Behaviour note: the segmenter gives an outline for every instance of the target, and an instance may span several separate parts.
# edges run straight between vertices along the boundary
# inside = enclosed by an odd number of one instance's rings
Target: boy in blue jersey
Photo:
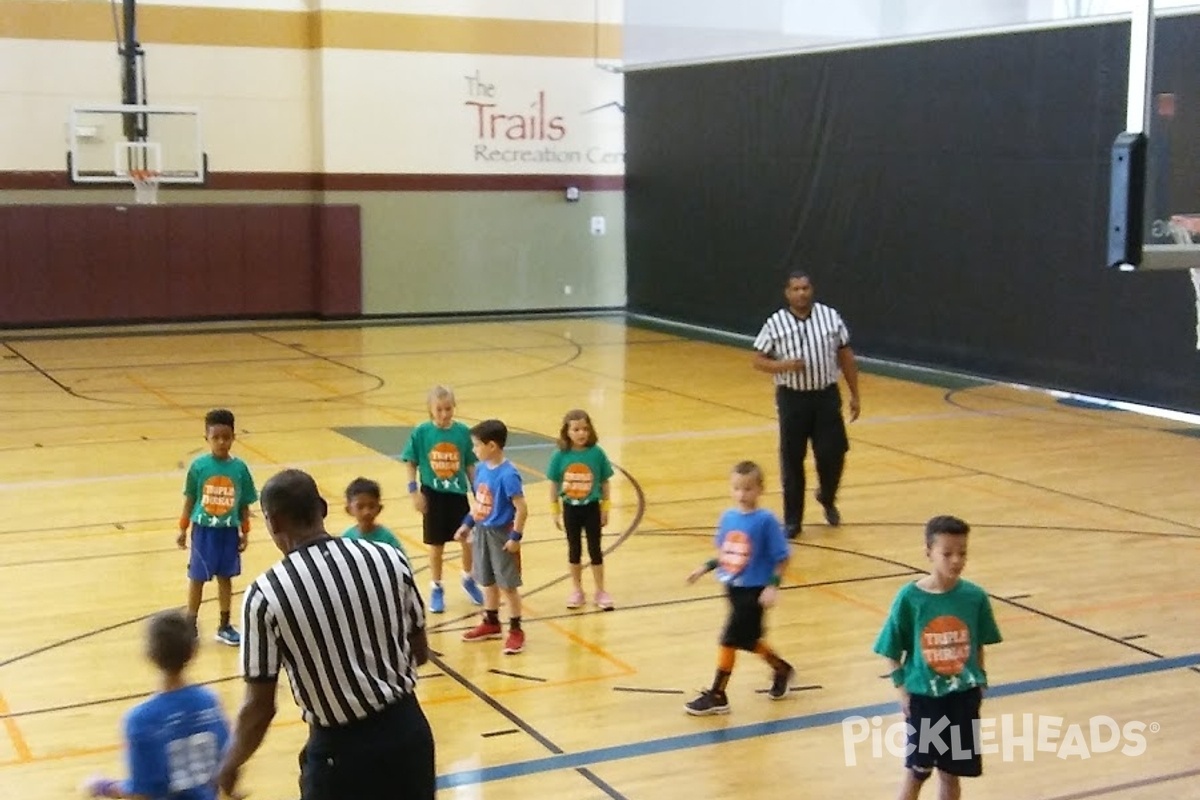
[[[215,640],[230,646],[240,646],[240,635],[230,623],[232,596],[231,578],[241,573],[241,553],[247,546],[250,527],[249,506],[257,500],[257,492],[248,467],[241,459],[229,454],[235,438],[235,416],[226,408],[209,411],[205,418],[205,436],[211,452],[195,459],[187,472],[177,545],[182,549],[186,547],[190,527],[192,539],[188,570],[188,611],[194,625],[203,599],[204,584],[216,577],[220,620]]]
[[[690,584],[715,568],[719,580],[725,584],[730,605],[730,614],[720,640],[716,671],[712,687],[685,705],[686,713],[697,716],[728,713],[730,709],[726,689],[739,649],[760,655],[772,667],[773,679],[767,695],[774,700],[785,698],[794,668],[774,652],[764,641],[763,612],[774,604],[789,558],[788,542],[780,521],[769,510],[758,508],[758,500],[764,488],[763,472],[755,462],[743,461],[734,467],[731,477],[731,492],[737,506],[722,514],[715,540],[718,556],[692,572],[687,579]]]
[[[229,737],[228,726],[215,694],[206,688],[188,684],[183,673],[196,651],[196,638],[192,622],[179,611],[168,611],[152,616],[147,629],[147,656],[161,672],[161,692],[131,710],[124,721],[129,777],[123,781],[102,778],[92,779],[84,789],[90,797],[127,798],[145,798],[149,800],[216,800],[215,776]]]
[[[510,611],[510,630],[503,649],[505,654],[521,653],[526,637],[521,627],[521,598],[518,590],[521,585],[520,544],[527,513],[521,476],[516,467],[503,456],[508,433],[505,423],[498,420],[485,420],[470,430],[474,452],[478,460],[475,473],[474,500],[471,512],[466,515],[455,536],[461,543],[470,535],[473,541],[475,577],[484,594],[484,619],[479,625],[463,634],[463,641],[479,641],[499,638],[504,634],[499,619],[499,600],[502,592]]]

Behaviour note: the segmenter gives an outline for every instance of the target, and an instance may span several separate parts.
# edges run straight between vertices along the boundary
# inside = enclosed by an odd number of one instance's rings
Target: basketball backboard
[[[1200,351],[1200,53],[1183,25],[1162,25],[1154,0],[1133,0],[1130,30],[1130,52],[1126,128],[1113,143],[1107,265],[1124,271],[1171,270],[1190,272],[1190,282],[1195,292],[1197,313],[1196,348]]]
[[[207,173],[200,114],[197,108],[141,105],[91,105],[72,107],[68,122],[68,169],[70,180],[78,184],[131,184],[131,175],[147,171],[158,173],[161,184],[204,184]]]
[[[1125,131],[1117,138],[1113,149],[1108,258],[1108,266],[1127,271],[1154,269],[1180,270],[1200,268],[1200,53],[1189,38],[1176,32],[1182,27],[1163,25],[1154,0],[1132,0],[1129,77]]]

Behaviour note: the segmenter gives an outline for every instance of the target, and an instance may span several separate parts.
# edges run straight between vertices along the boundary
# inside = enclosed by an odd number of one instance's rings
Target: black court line
[[[1014,600],[989,593],[990,598],[1059,624],[1158,659],[1164,659],[1165,655],[1153,650],[1074,621]],[[912,570],[912,574],[929,574],[925,571],[896,560],[847,548],[796,540],[796,545],[860,556],[866,559]],[[707,532],[697,532],[691,535],[702,536],[712,536]],[[978,523],[982,528],[985,523]]]
[[[29,327],[13,333],[6,341],[30,342],[87,340],[101,338],[138,338],[207,336],[229,334],[278,333],[366,329],[393,327],[397,328],[478,323],[542,322],[563,319],[596,320],[603,319],[626,320],[624,306],[598,306],[590,307],[513,311],[493,310],[481,312],[450,312],[431,314],[395,315],[366,315],[347,320],[325,320],[298,318],[286,323],[252,324],[224,327],[212,327],[210,322],[197,321],[184,328],[160,329],[170,321],[152,321],[128,323],[102,330],[82,331],[47,330],[44,334]]]
[[[0,661],[0,669],[7,666],[56,649],[124,627],[130,626],[149,619],[160,612],[156,611],[123,620],[113,624],[89,630],[64,639],[58,640],[34,649],[20,653]],[[219,597],[212,597],[201,600],[201,606],[219,602]],[[231,597],[235,598],[244,594],[245,589],[240,589],[232,592]]]
[[[566,752],[534,728],[528,723],[462,674],[454,670],[439,657],[434,657],[430,660],[468,691],[540,744],[543,748],[556,755],[561,755]],[[625,796],[598,777],[589,769],[580,767],[574,770],[614,800],[626,800]]]
[[[254,336],[270,343],[286,348],[292,352],[307,356],[309,360],[321,361],[349,371],[376,382],[375,386],[353,392],[331,395],[330,399],[342,399],[358,397],[384,388],[387,384],[386,380],[379,375],[328,356],[304,349],[302,347],[288,344],[265,334],[256,332]]]
[[[0,569],[5,568],[87,561],[170,553],[182,553],[187,552],[173,546],[161,548],[92,555],[63,557],[44,559],[34,559],[22,561],[0,562]],[[124,530],[119,524],[117,530]]]
[[[680,695],[685,694],[685,690],[679,689],[645,688],[632,687],[611,687],[614,692],[638,693],[664,695]]]
[[[917,460],[957,469],[979,476],[988,477],[1004,482],[1039,490],[1085,503],[1136,516],[1193,530],[1200,531],[1200,525],[1162,517],[1133,509],[1126,508],[1100,500],[1045,486],[1020,479],[971,467],[898,447],[880,444],[854,435],[851,441],[887,452],[906,456]],[[625,378],[620,379],[627,385],[654,389],[666,394],[716,408],[722,408],[760,419],[776,421],[776,416],[649,383]],[[572,369],[612,379],[610,375],[593,369],[572,365]],[[682,342],[693,341],[681,338]]]
[[[788,692],[800,692],[818,690],[824,689],[822,685],[802,685],[798,686],[792,686],[788,688]],[[769,693],[770,689],[757,689],[754,691],[758,694],[765,694]]]
[[[487,671],[492,674],[534,682],[542,683],[547,682],[547,678],[526,675],[492,668]]]
[[[0,720],[13,719],[69,710],[74,710],[108,704],[142,699],[158,694],[157,690],[153,690],[63,705],[37,708],[4,714],[0,714]],[[202,685],[206,686],[242,680],[241,675],[234,675],[198,682],[194,685]]]
[[[1010,600],[1014,600],[1027,599],[1033,596],[1027,593],[1025,594],[1021,594],[1011,595],[1004,599]]]
[[[1137,651],[1155,658],[1162,659],[1165,655],[1123,639],[1024,603],[989,593],[990,598],[1073,629]],[[898,566],[909,566],[895,560],[847,549],[801,541],[801,545],[856,554],[869,559]]]
[[[68,395],[80,399],[88,400],[110,404],[121,405],[126,405],[119,401],[111,401],[88,397],[78,393],[68,385],[58,379],[15,348],[8,341],[2,344],[13,354],[47,381]]]
[[[613,543],[603,551],[606,556],[611,554],[627,541],[638,530],[646,511],[646,496],[643,488],[634,476],[619,464],[613,463],[613,468],[627,479],[636,494],[634,517]],[[428,628],[430,633],[442,633],[468,629],[461,624],[478,616],[478,611],[473,611],[467,614],[446,619]],[[531,597],[570,579],[569,572],[564,574],[528,591],[522,593],[523,598]],[[559,619],[582,616],[580,611],[553,616],[532,618],[522,617],[526,621]],[[560,538],[554,537],[552,541],[559,542]],[[623,608],[634,608],[637,606],[623,606]],[[526,433],[536,433],[531,431],[520,431]],[[581,612],[585,613],[604,613],[602,612]]]
[[[1121,637],[1125,642],[1147,638],[1147,634],[1134,634],[1129,636]]]
[[[344,353],[329,353],[324,356],[333,359],[352,358],[387,358],[433,356],[438,357],[491,352],[519,352],[559,349],[565,345],[560,344],[524,345],[510,347],[481,345],[474,347],[457,347],[443,348],[433,352],[426,350],[390,350]],[[134,371],[144,369],[183,368],[217,366],[223,367],[229,365],[229,360],[198,360],[178,362],[149,362],[133,364],[109,364],[90,366],[55,367],[55,373],[78,372],[97,372]],[[257,364],[262,365],[303,363],[319,355],[302,343],[282,342],[270,337],[260,337],[296,351],[296,357],[239,358],[237,364]],[[612,343],[612,346],[642,346],[647,343]],[[5,374],[26,374],[14,370]],[[2,356],[7,359],[16,359],[20,356]],[[551,337],[556,335],[547,332],[537,331]],[[593,347],[606,346],[601,344],[585,345]]]
[[[1189,778],[1200,776],[1200,768],[1160,775],[1119,784],[1063,795],[1058,795],[1045,800],[1081,800],[1113,794],[1139,788],[1168,783]]]
[[[830,586],[836,586],[928,574],[927,572],[914,570],[902,572],[862,576],[781,586],[779,591],[788,592]],[[654,609],[726,599],[726,594],[707,594],[705,595],[646,602],[621,606],[622,612]],[[567,619],[577,619],[586,615],[608,613],[602,610],[597,609],[582,612],[578,611],[539,616],[522,616],[522,622],[526,623]],[[472,625],[463,625],[453,628],[439,628],[439,632],[446,633],[470,630]],[[447,625],[456,622],[464,622],[465,620],[448,620]],[[712,534],[696,534],[709,536]],[[477,615],[473,615],[468,619],[472,619]]]
[[[520,733],[520,730],[516,728],[502,730],[482,733],[481,738],[490,738]]]

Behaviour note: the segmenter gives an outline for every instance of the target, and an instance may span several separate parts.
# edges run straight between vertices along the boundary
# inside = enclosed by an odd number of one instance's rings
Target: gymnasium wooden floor
[[[766,700],[767,668],[743,653],[732,680],[730,716],[691,719],[681,705],[710,680],[725,602],[714,580],[685,585],[687,571],[710,555],[711,527],[728,502],[727,469],[739,459],[757,459],[769,469],[768,507],[780,510],[770,380],[750,370],[746,348],[697,341],[608,317],[416,325],[212,327],[150,334],[7,335],[0,364],[0,799],[58,800],[92,773],[125,774],[117,731],[124,711],[154,688],[140,651],[143,619],[184,600],[186,556],[173,545],[184,464],[204,448],[201,416],[212,406],[228,406],[238,414],[238,451],[261,483],[284,464],[307,468],[332,502],[331,530],[344,529],[339,492],[358,474],[380,479],[387,497],[383,519],[403,534],[427,592],[425,555],[396,454],[406,428],[425,419],[424,395],[434,382],[456,387],[463,421],[499,416],[521,434],[509,455],[528,469],[532,512],[525,547],[528,648],[504,658],[497,643],[466,645],[458,639],[471,609],[455,588],[447,614],[429,619],[437,658],[425,668],[419,693],[435,729],[443,798],[888,798],[902,777],[899,759],[869,744],[847,745],[842,721],[856,715],[899,720],[883,664],[870,650],[893,594],[923,569],[922,523],[934,513],[955,513],[975,525],[966,575],[991,591],[1005,641],[987,655],[993,686],[983,712],[995,721],[997,753],[985,757],[985,777],[965,784],[970,798],[1200,798],[1200,728],[1194,708],[1200,685],[1200,492],[1200,430],[1183,423],[1059,403],[1045,394],[937,374],[868,367],[841,500],[844,527],[828,529],[811,506],[779,607],[768,615],[769,638],[798,668],[797,687],[783,703]],[[607,548],[615,613],[565,610],[566,548],[547,517],[546,484],[534,481],[565,409],[589,408],[618,473]],[[285,685],[275,726],[244,776],[254,798],[285,800],[296,797],[296,754],[306,733]],[[204,640],[192,677],[215,687],[232,715],[241,697],[236,651],[214,643],[215,587],[210,587],[201,619]],[[1084,757],[1098,716],[1145,737]],[[259,522],[236,589],[278,558]],[[1001,731],[1006,717],[1027,737],[1026,745]]]

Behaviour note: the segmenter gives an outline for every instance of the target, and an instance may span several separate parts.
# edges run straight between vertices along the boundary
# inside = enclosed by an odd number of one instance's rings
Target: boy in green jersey
[[[888,659],[908,727],[905,781],[899,796],[902,800],[915,800],[935,768],[940,772],[940,798],[959,798],[961,777],[976,777],[982,774],[982,759],[975,738],[983,691],[987,684],[983,647],[1002,641],[987,593],[977,585],[961,578],[966,561],[969,524],[953,516],[938,516],[928,521],[925,531],[926,551],[932,567],[931,574],[904,586],[895,597],[889,617],[874,645],[874,651]]]

